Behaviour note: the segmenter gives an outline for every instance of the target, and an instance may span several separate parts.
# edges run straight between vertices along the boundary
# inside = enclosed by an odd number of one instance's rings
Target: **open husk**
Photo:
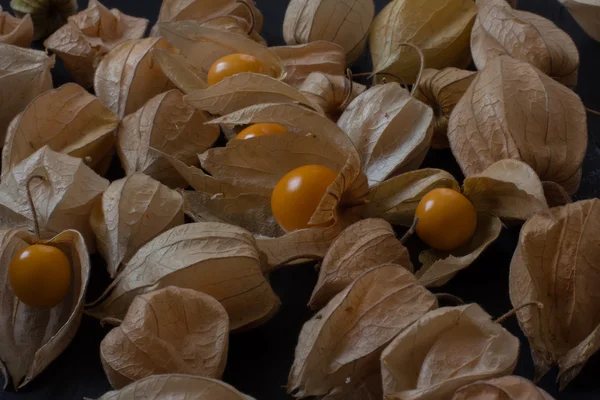
[[[234,330],[259,324],[266,321],[277,312],[280,302],[262,272],[260,255],[255,240],[249,232],[236,226],[219,223],[200,222],[178,226],[160,235],[143,246],[131,259],[101,297],[88,307],[87,313],[98,318],[112,317],[123,319],[135,296],[169,286],[193,289],[208,294],[222,303],[230,317],[230,328]]]
[[[306,78],[298,88],[301,93],[314,104],[320,107],[332,120],[337,121],[340,115],[354,99],[366,90],[365,86],[356,82],[350,81],[346,76],[340,75],[332,75],[320,72],[313,72]]]
[[[541,303],[544,307],[522,309],[517,315],[522,329],[528,337],[536,370],[536,378],[541,378],[554,364],[559,366],[559,381],[563,388],[578,375],[588,359],[600,348],[600,309],[595,299],[595,288],[599,284],[600,254],[600,200],[593,199],[578,202],[537,214],[525,223],[521,231],[520,239],[511,264],[510,281],[510,294],[513,305],[518,306],[532,301]]]
[[[577,22],[585,31],[588,35],[597,41],[600,41],[600,4],[592,1],[582,0],[559,0],[560,3],[566,7]]]
[[[45,91],[51,90],[53,86],[51,72],[56,58],[47,56],[44,52],[30,49],[25,49],[6,44],[0,43],[0,102],[1,106],[0,111],[0,143],[4,143],[6,131],[10,123],[32,100]]]
[[[465,386],[456,391],[451,400],[555,400],[550,395],[530,381],[521,377],[511,375],[494,379],[476,382]]]
[[[365,272],[344,290],[336,296],[314,317],[303,326],[296,349],[295,358],[288,380],[287,390],[299,399],[310,396],[321,396],[325,399],[343,398],[362,386],[366,377],[379,374],[379,358],[382,351],[393,338],[431,310],[437,308],[437,299],[433,294],[417,283],[413,275],[403,267],[396,265],[383,265]]]
[[[81,320],[85,291],[88,283],[90,271],[89,257],[83,237],[77,231],[71,230],[62,232],[50,240],[42,241],[20,230],[13,229],[0,231],[0,360],[7,369],[0,369],[5,376],[6,385],[10,380],[15,388],[22,388],[38,375],[56,358],[63,352],[77,332]],[[60,304],[49,310],[31,308],[20,302],[13,292],[9,283],[8,272],[9,264],[16,252],[29,245],[38,243],[59,247],[69,259],[72,270],[72,282],[70,291]]]
[[[60,28],[44,42],[44,46],[62,59],[67,70],[75,82],[86,88],[92,87],[96,68],[105,55],[116,46],[124,41],[131,39],[141,39],[144,35],[148,23],[147,19],[133,17],[126,15],[115,9],[109,10],[97,0],[89,0],[88,8],[69,18],[67,23]]]
[[[107,377],[114,388],[120,388],[151,375],[178,373],[219,379],[223,373],[227,359],[229,331],[229,322],[227,313],[221,304],[210,296],[193,290],[174,287],[168,287],[136,297],[129,308],[124,320],[103,339],[100,345],[100,356]]]
[[[33,37],[33,24],[29,14],[25,15],[22,19],[13,17],[10,13],[4,11],[0,5],[0,43],[12,45],[26,48],[30,47],[30,44]]]
[[[392,400],[433,400],[450,398],[455,391],[465,385],[481,380],[511,374],[516,365],[519,351],[519,340],[499,324],[492,321],[491,317],[476,303],[464,306],[440,308],[429,312],[398,335],[384,351],[381,357],[381,365],[385,398]]]
[[[106,261],[109,274],[114,279],[122,263],[127,263],[137,250],[146,243],[163,232],[184,223],[183,202],[181,194],[165,186],[148,176],[140,173],[136,173],[125,178],[112,182],[102,195],[101,201],[97,202],[91,214],[90,223],[96,237],[98,249]]]

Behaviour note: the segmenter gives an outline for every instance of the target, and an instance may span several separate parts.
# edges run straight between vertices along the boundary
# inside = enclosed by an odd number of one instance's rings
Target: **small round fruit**
[[[208,72],[207,81],[208,85],[213,85],[218,83],[227,77],[237,74],[247,72],[262,74],[266,74],[267,70],[260,60],[250,55],[239,53],[235,53],[223,57],[214,62]]]
[[[31,307],[49,309],[59,304],[70,291],[71,281],[71,266],[69,260],[61,250],[55,247],[47,245],[35,244],[26,247],[16,253],[9,265],[9,278],[10,284],[15,294],[20,301]]]
[[[266,135],[280,134],[288,131],[284,126],[278,124],[272,123],[258,123],[249,126],[237,134],[236,139],[244,140]]]
[[[477,213],[472,203],[463,195],[455,190],[444,188],[439,188],[431,191],[421,199],[416,211],[417,222],[416,229],[417,235],[426,243],[435,249],[449,251],[457,248],[465,244],[471,239],[475,232],[477,224]]]
[[[286,174],[277,184],[272,194],[271,201],[272,212],[276,220],[285,231],[289,232],[309,227],[309,221],[326,193],[328,188],[335,180],[337,176],[336,172],[326,167],[318,165],[307,165],[295,169]]]

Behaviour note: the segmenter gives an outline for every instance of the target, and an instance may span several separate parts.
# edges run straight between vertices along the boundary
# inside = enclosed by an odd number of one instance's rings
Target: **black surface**
[[[224,380],[246,393],[260,400],[290,399],[284,389],[289,369],[292,364],[295,344],[302,325],[312,314],[305,306],[316,281],[316,273],[311,266],[291,266],[275,272],[271,278],[274,287],[283,302],[280,312],[267,324],[249,332],[231,335],[229,358]],[[108,330],[101,328],[97,320],[84,317],[79,332],[67,350],[20,393],[7,392],[0,394],[1,400],[28,399],[80,399],[84,397],[97,398],[110,388],[103,372],[99,358],[99,343]],[[508,268],[518,237],[518,228],[504,230],[501,236],[475,264],[452,280],[443,290],[456,295],[468,302],[477,302],[493,316],[500,316],[511,308],[508,293]],[[600,97],[596,96],[600,88],[600,44],[587,37],[565,9],[554,0],[521,0],[520,8],[537,13],[550,19],[573,37],[581,53],[581,62],[578,92],[587,107],[600,111]],[[557,371],[553,371],[540,382],[541,386],[557,399],[600,399],[600,382],[596,374],[600,366],[600,356],[594,356],[577,379],[561,394],[555,382]],[[597,117],[589,115],[590,144],[584,167],[584,178],[576,199],[600,197],[600,123]],[[287,0],[256,0],[266,19],[262,34],[271,46],[283,44],[281,29]],[[105,5],[118,8],[127,14],[146,17],[154,23],[160,7],[160,0],[104,0]],[[514,319],[505,322],[505,327],[521,338],[522,350],[516,373],[530,379],[533,377],[533,368],[528,346]],[[88,299],[93,300],[108,283],[100,257],[94,255],[92,276]],[[440,167],[458,175],[460,171],[449,151],[432,151],[426,161],[426,166]],[[69,78],[59,63],[54,74],[56,86],[66,82]],[[362,72],[371,70],[366,55],[354,69]],[[408,244],[412,254],[417,254],[418,242],[414,240]],[[9,0],[0,0],[0,6],[9,10]],[[376,0],[378,12],[388,0]],[[80,1],[80,9],[88,2]]]

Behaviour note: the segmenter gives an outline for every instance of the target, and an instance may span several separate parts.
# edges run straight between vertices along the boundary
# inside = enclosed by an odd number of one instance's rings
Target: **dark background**
[[[304,322],[312,316],[306,305],[317,277],[313,266],[288,266],[272,274],[271,281],[282,302],[281,310],[270,322],[252,331],[232,335],[227,368],[223,379],[243,392],[260,400],[290,399],[284,388],[293,359],[297,337]],[[2,400],[55,398],[66,399],[97,398],[110,388],[102,369],[99,357],[99,344],[109,328],[101,328],[98,321],[84,316],[79,332],[66,351],[22,391],[16,394],[8,391],[0,394]],[[519,234],[518,228],[504,229],[500,238],[468,270],[461,273],[443,289],[469,302],[477,302],[493,316],[499,316],[511,309],[508,293],[508,273],[510,262]],[[553,21],[573,38],[581,53],[581,66],[577,91],[588,108],[600,110],[600,77],[600,44],[588,37],[572,18],[566,9],[555,0],[521,0],[519,8],[539,14]],[[556,371],[552,371],[540,382],[541,386],[557,399],[600,399],[600,380],[597,372],[600,367],[600,356],[594,356],[580,375],[563,392],[559,392],[556,382]],[[576,199],[600,197],[600,117],[589,115],[589,150],[584,166],[583,181]],[[288,2],[283,0],[255,0],[265,19],[263,35],[270,45],[283,45],[282,24]],[[103,4],[111,8],[116,7],[126,14],[148,18],[154,24],[160,7],[161,0],[104,0]],[[521,356],[515,373],[532,380],[533,367],[527,342],[513,317],[504,323],[505,327],[520,338],[522,346]],[[461,179],[460,171],[449,151],[431,151],[424,165],[448,170]],[[94,300],[108,283],[102,261],[97,255],[93,257],[93,268],[88,300]],[[60,62],[54,70],[55,87],[70,80]],[[357,72],[370,71],[370,62],[366,54],[353,68]],[[421,247],[417,239],[411,239],[408,244],[411,254],[417,254]],[[375,0],[378,12],[387,4],[388,0]],[[6,10],[10,9],[8,0],[0,0],[0,5]],[[87,0],[79,1],[80,10],[87,6]],[[110,179],[119,177],[118,172]],[[113,171],[120,171],[117,165]]]

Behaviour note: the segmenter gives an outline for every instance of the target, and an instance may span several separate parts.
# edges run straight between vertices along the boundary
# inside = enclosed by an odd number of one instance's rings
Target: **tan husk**
[[[374,0],[291,0],[287,8],[283,25],[283,36],[288,45],[304,44],[321,40],[332,42],[341,46],[347,54],[348,63],[352,63],[361,56],[365,48],[370,28],[375,12]]]
[[[42,372],[52,361],[62,353],[76,333],[81,319],[85,292],[88,283],[90,271],[89,257],[84,240],[79,232],[72,230],[64,231],[48,241],[42,241],[22,231],[14,229],[0,231],[0,343],[0,360],[7,368],[0,371],[6,374],[5,385],[11,380],[15,388],[21,388]],[[63,251],[70,261],[72,275],[72,282],[70,291],[60,304],[51,309],[37,309],[31,308],[18,301],[9,284],[8,270],[9,264],[16,252],[29,245],[37,243],[48,244],[57,247]]]
[[[328,250],[320,267],[319,277],[308,305],[313,309],[320,309],[335,296],[366,271],[374,267],[385,264],[398,264],[413,273],[413,268],[408,251],[400,241],[396,238],[395,233],[391,225],[382,219],[364,219],[348,227],[337,237]]]
[[[378,184],[391,176],[417,169],[422,162],[429,148],[433,132],[433,110],[425,104],[413,98],[409,92],[397,83],[389,83],[374,86],[363,93],[350,103],[338,121],[338,125],[351,139],[360,155],[362,168],[367,176],[370,187]]]
[[[165,232],[146,244],[136,253],[101,297],[88,307],[87,313],[98,318],[113,317],[123,319],[135,296],[168,286],[173,286],[192,289],[206,293],[221,302],[229,314],[231,330],[236,330],[265,322],[277,312],[280,302],[261,271],[261,257],[256,247],[256,243],[250,232],[234,226],[220,223],[203,222],[182,225]]]
[[[600,41],[600,4],[593,2],[582,0],[559,0],[560,3],[566,7],[577,22],[585,31],[588,35],[597,41]]]
[[[153,60],[159,65],[163,72],[179,90],[186,94],[198,90],[207,88],[206,79],[206,75],[197,70],[188,62],[186,58],[180,55],[171,53],[163,49],[155,49],[153,52]]]
[[[455,391],[465,385],[481,380],[511,374],[517,362],[519,350],[519,340],[497,323],[477,304],[471,304],[458,307],[447,307],[429,312],[418,321],[399,334],[383,352],[381,362],[385,398],[392,400],[433,400],[450,398]]]
[[[265,40],[255,29],[249,30],[253,25],[244,18],[232,15],[224,15],[226,16],[215,17],[214,19],[210,19],[202,23],[202,25],[213,29],[218,29],[238,34],[247,36],[254,41],[265,46],[268,46]]]
[[[564,188],[555,182],[546,181],[542,183],[545,197],[547,201],[548,207],[557,207],[561,206],[566,205],[572,202],[571,198]]]
[[[151,99],[141,108],[123,120],[117,132],[117,146],[119,157],[127,175],[137,172],[143,173],[173,188],[186,187],[187,183],[176,172],[171,164],[162,157],[160,153],[165,153],[189,165],[199,165],[197,155],[211,147],[218,138],[220,132],[218,126],[204,124],[212,118],[205,112],[198,111],[184,103],[184,98],[182,93],[176,90],[172,90],[160,94]]]
[[[10,13],[4,12],[0,5],[0,43],[12,45],[27,48],[29,48],[33,35],[33,24],[29,14],[26,15],[21,19],[13,17]]]
[[[0,227],[11,228],[18,226],[33,228],[34,224],[33,215],[27,195],[27,186],[30,188],[42,239],[48,239],[68,229],[78,230],[83,236],[90,252],[95,251],[95,239],[88,219],[93,207],[109,184],[107,180],[99,176],[85,164],[83,160],[52,151],[48,146],[44,146],[19,164],[3,177],[0,186]],[[28,186],[27,182],[34,176],[39,176],[41,179],[34,179]]]
[[[594,199],[574,203],[538,214],[526,222],[521,231],[520,239],[511,264],[510,281],[510,292],[512,304],[517,306],[531,301],[540,302],[545,306],[541,309],[535,308],[521,310],[517,315],[521,326],[529,341],[536,370],[536,378],[540,378],[553,366],[559,364],[559,380],[563,388],[581,371],[587,360],[600,348],[600,309],[594,297],[595,288],[600,284],[598,271],[600,267],[600,200]]]
[[[505,56],[500,56],[490,61],[477,76],[452,113],[449,123],[448,136],[452,151],[466,176],[478,174],[495,162],[504,159],[522,160],[531,166],[543,181],[553,181],[563,186],[568,193],[574,193],[578,188],[581,177],[581,166],[586,151],[588,139],[585,109],[579,97],[574,92],[545,75],[530,64]]]
[[[431,144],[433,148],[440,149],[449,147],[447,135],[448,124],[448,120],[454,108],[475,78],[476,72],[451,67],[440,70],[430,69],[424,70],[418,86],[413,96],[428,105],[434,110],[434,132]]]
[[[44,52],[30,49],[25,49],[1,43],[0,44],[0,143],[4,143],[6,131],[13,118],[23,111],[32,100],[42,93],[53,88],[51,70],[55,65],[55,56],[49,57]]]
[[[491,59],[503,55],[507,55],[522,61],[530,63],[549,76],[566,85],[573,87],[577,84],[577,78],[579,63],[579,54],[575,44],[568,34],[556,26],[553,22],[535,14],[514,9],[504,0],[477,0],[478,11],[471,38],[471,49],[474,62],[479,70],[483,69]]]
[[[517,376],[512,375],[484,381],[476,382],[465,386],[456,391],[451,400],[555,400],[550,395],[527,379]]]
[[[172,287],[168,287],[136,297],[132,302],[122,323],[107,334],[100,344],[100,355],[103,367],[109,381],[114,388],[120,388],[151,375],[178,373],[213,378],[221,378],[227,359],[229,331],[229,322],[227,313],[221,304],[212,297],[197,291]]]
[[[64,61],[65,67],[75,82],[86,88],[92,87],[96,68],[105,55],[112,49],[125,40],[134,39],[141,39],[144,35],[148,23],[147,19],[139,18],[126,15],[115,9],[109,10],[97,0],[89,0],[88,8],[69,18],[67,23],[60,28],[44,42],[45,48],[51,51]]]
[[[397,75],[408,83],[414,83],[420,67],[419,56],[411,49],[401,46],[401,43],[409,42],[421,49],[425,56],[425,67],[440,69],[447,67],[467,68],[471,60],[469,41],[472,26],[476,13],[476,8],[473,0],[425,0],[417,2],[410,0],[393,0],[381,11],[374,20],[370,38],[370,46],[375,72],[388,72]]]
[[[301,93],[314,104],[321,108],[332,120],[337,121],[340,115],[345,109],[349,103],[366,90],[366,86],[349,80],[346,76],[340,75],[332,75],[320,72],[312,72],[302,83],[298,88]]]
[[[131,384],[120,390],[108,392],[102,396],[99,400],[172,400],[175,398],[179,399],[188,397],[198,400],[254,400],[254,399],[239,392],[231,386],[221,381],[204,377],[175,374],[167,375],[153,375]]]
[[[47,91],[33,100],[11,123],[7,131],[5,143],[2,153],[2,175],[3,179],[16,165],[44,146],[48,146],[55,151],[65,153],[75,157],[87,158],[89,167],[103,166],[105,157],[113,157],[112,150],[115,141],[113,131],[118,127],[118,117],[101,103],[101,101],[76,84],[69,83],[57,89]],[[102,174],[106,171],[98,171]]]
[[[172,88],[173,86],[160,67],[153,62],[152,51],[156,49],[164,49],[172,51],[171,46],[164,38],[147,38],[146,39],[128,40],[113,48],[98,65],[94,78],[94,89],[96,94],[109,109],[118,114],[121,119],[137,110],[153,97]]]
[[[126,263],[140,247],[161,233],[184,223],[183,200],[180,194],[143,174],[136,173],[125,178],[112,182],[103,194],[101,200],[95,204],[90,217],[90,223],[96,237],[99,251],[106,261],[108,271],[111,277],[115,277],[122,263]]]
[[[384,265],[372,269],[362,274],[349,286],[330,301],[325,308],[305,324],[300,334],[293,365],[289,376],[287,388],[295,397],[322,396],[326,399],[350,393],[362,384],[363,379],[378,371],[380,353],[394,337],[429,311],[437,308],[437,300],[434,295],[417,283],[413,275],[403,267],[396,265]]]
[[[280,46],[270,47],[271,52],[281,60],[286,73],[284,81],[293,86],[298,87],[311,73],[316,72],[333,75],[344,75],[346,67],[346,54],[343,48],[336,44],[328,41],[319,40],[311,43],[289,46]]]
[[[66,23],[69,16],[73,15],[77,12],[78,6],[76,0],[45,0],[41,1],[19,0],[11,0],[10,5],[16,16],[21,18],[28,14],[30,15],[34,26],[34,40],[44,39]]]

